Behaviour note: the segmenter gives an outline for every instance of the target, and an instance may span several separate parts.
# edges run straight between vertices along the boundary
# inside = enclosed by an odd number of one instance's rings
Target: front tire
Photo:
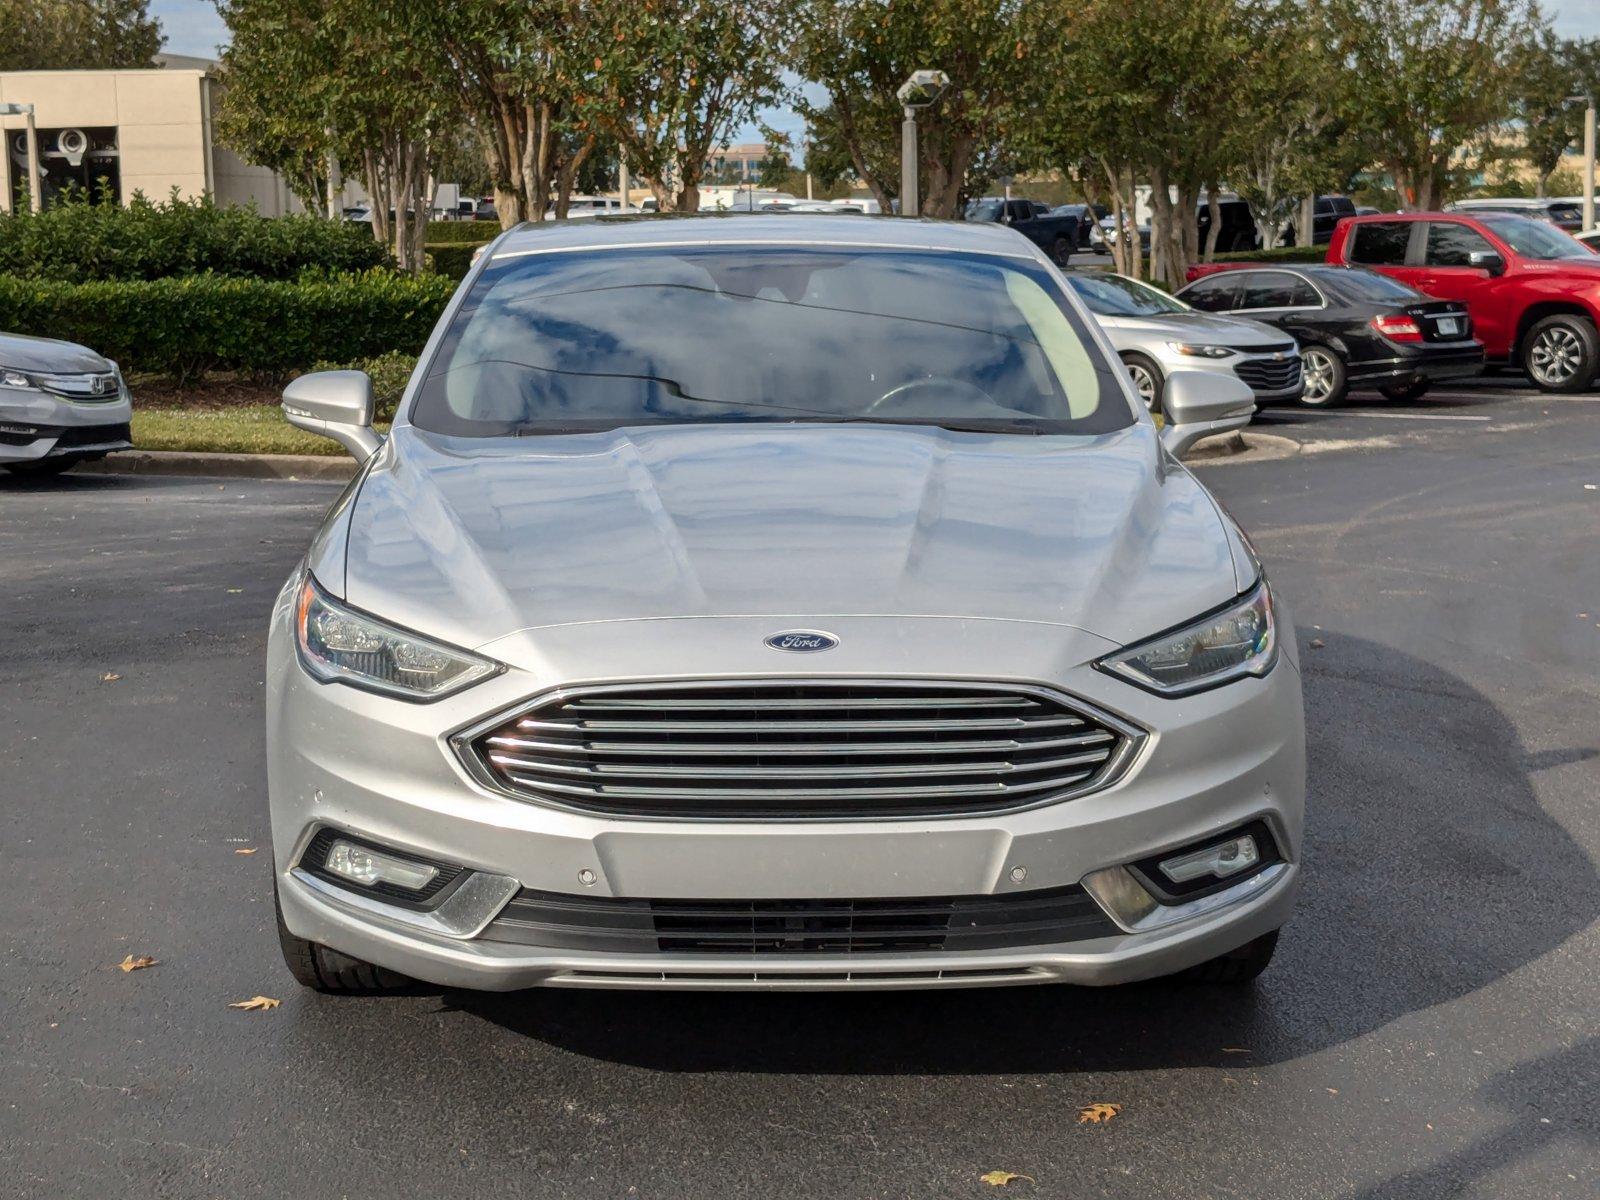
[[[274,901],[279,943],[287,969],[297,982],[316,991],[333,994],[378,994],[395,992],[413,986],[413,981],[404,976],[293,935],[284,924],[281,907],[275,889]]]
[[[1327,347],[1308,344],[1301,352],[1304,387],[1300,403],[1309,407],[1326,407],[1338,404],[1345,398],[1348,388],[1346,367],[1339,355]]]
[[[1237,986],[1247,984],[1255,980],[1271,962],[1279,936],[1279,931],[1275,930],[1257,938],[1233,951],[1190,968],[1174,977],[1179,980],[1208,984]]]
[[[1533,325],[1524,339],[1522,353],[1523,367],[1531,381],[1541,390],[1554,393],[1574,393],[1588,390],[1600,370],[1600,335],[1587,317],[1564,313],[1547,317]]]
[[[1064,267],[1069,264],[1073,248],[1071,243],[1065,236],[1057,236],[1052,242],[1048,252],[1051,259],[1056,265]]]
[[[1161,401],[1164,385],[1164,377],[1159,366],[1152,360],[1142,354],[1130,353],[1123,358],[1141,400],[1153,416],[1162,413]]]

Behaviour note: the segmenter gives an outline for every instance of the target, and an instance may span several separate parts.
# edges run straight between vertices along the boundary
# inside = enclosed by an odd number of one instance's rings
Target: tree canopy
[[[6,0],[0,7],[0,71],[136,68],[149,67],[164,43],[159,21],[149,14],[149,0]]]

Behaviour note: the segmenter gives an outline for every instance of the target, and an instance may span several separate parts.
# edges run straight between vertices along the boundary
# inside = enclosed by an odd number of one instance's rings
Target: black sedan
[[[1269,324],[1293,335],[1300,344],[1305,388],[1301,403],[1322,406],[1339,403],[1351,388],[1375,388],[1394,401],[1418,400],[1437,381],[1479,374],[1484,364],[1484,349],[1473,337],[1472,323],[1464,304],[1435,300],[1395,280],[1364,269],[1325,265],[1297,265],[1264,269],[1224,269],[1201,275],[1175,295],[1196,309],[1246,317]]]

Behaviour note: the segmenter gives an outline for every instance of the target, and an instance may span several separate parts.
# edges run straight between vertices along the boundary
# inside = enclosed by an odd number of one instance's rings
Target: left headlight
[[[500,664],[394,626],[344,606],[326,595],[307,571],[302,581],[295,608],[295,633],[301,663],[312,676],[324,682],[337,682],[411,701],[433,701],[456,692],[501,671]]]
[[[1224,346],[1208,344],[1196,344],[1176,342],[1167,342],[1168,348],[1175,353],[1184,356],[1220,359],[1232,356],[1236,352],[1231,348]]]
[[[1210,613],[1192,623],[1127,648],[1096,662],[1097,666],[1161,695],[1178,696],[1205,690],[1247,675],[1263,676],[1274,666],[1278,651],[1270,590],[1264,578],[1256,587],[1221,610]]]
[[[39,390],[36,381],[27,373],[16,369],[0,366],[0,386],[15,389]]]

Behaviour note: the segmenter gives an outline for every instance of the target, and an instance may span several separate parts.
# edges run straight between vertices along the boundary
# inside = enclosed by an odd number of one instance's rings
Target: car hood
[[[1203,341],[1237,347],[1284,345],[1288,339],[1282,331],[1260,322],[1199,312],[1150,316],[1115,316],[1100,318],[1108,326],[1157,338],[1195,342]]]
[[[0,334],[0,366],[26,371],[59,374],[83,374],[107,372],[113,368],[111,362],[84,346],[64,341],[13,334]]]
[[[703,616],[770,615],[798,625],[809,615],[933,616],[1046,622],[1078,627],[1120,644],[1142,638],[1227,601],[1240,588],[1229,531],[1209,494],[1185,471],[1162,464],[1153,427],[1143,423],[1098,438],[1005,436],[906,426],[824,425],[677,425],[524,439],[446,439],[399,424],[343,514],[345,577],[314,553],[312,567],[355,606],[462,646],[477,647],[519,630],[575,623]]]

